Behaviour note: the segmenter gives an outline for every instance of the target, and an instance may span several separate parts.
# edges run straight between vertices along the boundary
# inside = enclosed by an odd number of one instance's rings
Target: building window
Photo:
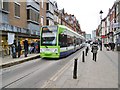
[[[44,23],[44,19],[45,18],[41,17],[41,24],[43,27]]]
[[[47,3],[46,8],[48,11],[49,9],[49,3]]]
[[[9,5],[8,2],[6,2],[2,0],[2,9],[6,11],[10,10],[8,9]]]
[[[20,17],[20,4],[16,3],[15,4],[15,16]]]
[[[31,15],[30,14],[30,9],[28,9],[27,12],[27,20],[29,20]]]
[[[27,20],[31,20],[39,23],[39,13],[31,9],[27,9]]]
[[[49,20],[46,20],[46,25],[49,25]]]

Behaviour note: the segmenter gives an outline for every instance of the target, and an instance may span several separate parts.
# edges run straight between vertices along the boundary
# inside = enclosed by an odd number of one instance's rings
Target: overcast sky
[[[100,22],[100,15],[99,13],[101,9],[104,13],[102,15],[103,18],[107,16],[109,8],[112,8],[113,5],[115,0],[56,0],[59,8],[60,9],[64,8],[66,10],[64,11],[70,14],[74,14],[79,21],[82,31],[86,31],[87,34],[92,33],[92,30],[95,30],[98,26]]]

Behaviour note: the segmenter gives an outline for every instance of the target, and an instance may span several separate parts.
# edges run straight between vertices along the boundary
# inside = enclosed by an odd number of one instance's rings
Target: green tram
[[[41,32],[39,33],[41,33],[40,38],[41,42],[40,43],[40,54],[41,58],[59,58],[64,57],[70,54],[83,47],[84,46],[83,43],[85,42],[85,38],[74,31],[63,25],[56,25],[54,26],[44,26],[41,28]]]

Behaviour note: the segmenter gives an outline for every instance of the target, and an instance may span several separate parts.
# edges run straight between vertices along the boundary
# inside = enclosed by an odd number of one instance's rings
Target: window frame
[[[15,13],[14,13],[14,16],[19,19],[20,18],[20,12],[21,10],[20,10],[21,4],[17,2],[14,2],[14,11]],[[19,15],[16,15],[17,13],[16,13],[16,8],[15,5],[18,5],[19,6],[19,13],[18,13]],[[17,11],[18,12],[18,11]]]
[[[41,24],[43,27],[44,23],[44,17],[42,15],[41,20]]]
[[[28,21],[32,21],[37,23],[41,23],[39,21],[40,16],[38,12],[33,9],[30,8],[27,9],[27,19]],[[28,10],[29,10],[29,13],[28,13]],[[28,17],[30,17],[28,18]],[[29,14],[29,15],[28,15]]]
[[[4,1],[2,0],[1,3],[1,7],[2,11],[9,12],[9,2]]]

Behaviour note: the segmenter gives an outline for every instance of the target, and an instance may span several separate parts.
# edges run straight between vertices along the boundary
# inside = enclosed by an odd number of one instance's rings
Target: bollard
[[[86,52],[86,56],[87,56],[89,48],[87,46],[86,50],[85,54]]]
[[[77,79],[77,62],[78,58],[77,57],[74,61],[74,68],[73,75],[73,79]]]
[[[82,61],[83,62],[85,62],[84,52],[83,50]]]
[[[86,49],[86,57],[87,55],[87,47]]]

